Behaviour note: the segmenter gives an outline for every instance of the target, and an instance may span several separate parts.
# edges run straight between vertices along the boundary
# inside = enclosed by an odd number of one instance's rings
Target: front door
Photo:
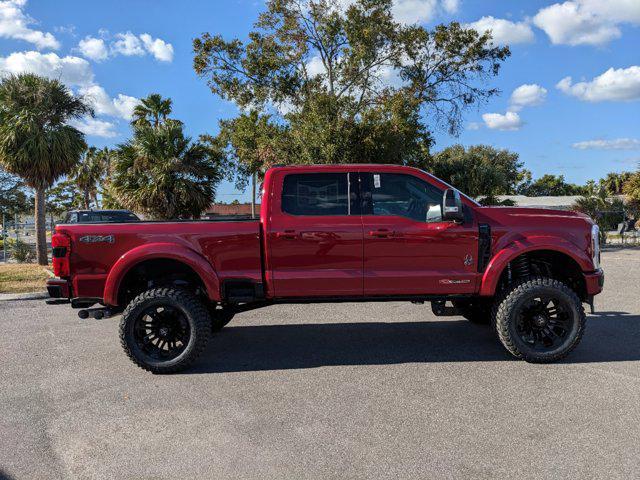
[[[350,184],[350,174],[342,170],[334,172],[312,173],[281,173],[274,183],[274,187],[281,193],[280,199],[274,194],[270,215],[270,225],[268,233],[269,264],[274,297],[308,297],[363,296],[362,264],[363,254],[363,234],[361,217],[356,208],[356,185]]]
[[[442,220],[441,211],[443,191],[423,178],[409,174],[374,172],[361,174],[363,193],[364,266],[364,294],[368,296],[473,293],[476,287],[477,271],[478,234],[476,222],[471,217],[461,224]]]

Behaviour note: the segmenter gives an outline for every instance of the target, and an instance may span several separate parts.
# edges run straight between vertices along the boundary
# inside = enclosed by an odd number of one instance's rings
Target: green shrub
[[[7,238],[3,240],[0,236],[0,250],[3,250],[5,246],[5,241],[6,243],[6,247],[8,251],[12,249],[14,247],[15,241],[14,239],[8,238]]]
[[[18,239],[15,243],[13,250],[13,256],[18,262],[23,263],[32,263],[36,258],[34,249],[28,244]]]

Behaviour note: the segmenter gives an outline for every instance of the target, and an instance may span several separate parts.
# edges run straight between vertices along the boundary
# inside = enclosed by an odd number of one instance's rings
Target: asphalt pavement
[[[638,478],[640,467],[640,249],[606,251],[602,257],[606,275],[605,293],[596,298],[597,314],[589,316],[583,343],[563,362],[550,365],[532,365],[510,358],[488,327],[474,325],[459,317],[435,318],[427,305],[404,303],[295,305],[275,306],[238,315],[229,326],[213,338],[203,358],[188,373],[156,377],[135,367],[122,352],[117,337],[117,320],[80,320],[68,306],[46,306],[42,300],[0,302],[0,479],[96,478],[101,479],[162,479],[185,478],[283,479],[596,478]]]

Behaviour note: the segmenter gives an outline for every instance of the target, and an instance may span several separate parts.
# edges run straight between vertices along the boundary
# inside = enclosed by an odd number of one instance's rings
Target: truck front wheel
[[[173,373],[187,368],[201,354],[211,335],[211,322],[209,314],[205,306],[193,293],[177,288],[155,288],[147,291],[139,295],[128,305],[123,313],[120,324],[120,336],[122,347],[130,359],[140,367],[153,373]]]
[[[583,335],[586,319],[580,298],[565,284],[555,279],[539,277],[524,280],[512,286],[496,304],[494,317],[495,327],[500,340],[507,350],[515,356],[534,363],[547,363],[562,359],[577,346]]]

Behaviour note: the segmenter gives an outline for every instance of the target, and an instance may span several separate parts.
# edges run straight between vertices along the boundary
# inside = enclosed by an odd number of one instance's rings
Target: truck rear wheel
[[[193,293],[177,288],[155,288],[140,294],[131,301],[123,313],[120,324],[120,336],[122,347],[131,360],[140,367],[153,373],[173,373],[184,369],[191,365],[204,349],[211,335],[211,322],[209,314],[205,306]]]
[[[542,277],[528,278],[516,284],[503,295],[502,300],[496,303],[494,319],[496,331],[500,340],[507,350],[515,356],[533,363],[546,363],[556,361],[563,358],[575,348],[581,340],[585,327],[586,319],[580,298],[566,285],[558,280]]]

